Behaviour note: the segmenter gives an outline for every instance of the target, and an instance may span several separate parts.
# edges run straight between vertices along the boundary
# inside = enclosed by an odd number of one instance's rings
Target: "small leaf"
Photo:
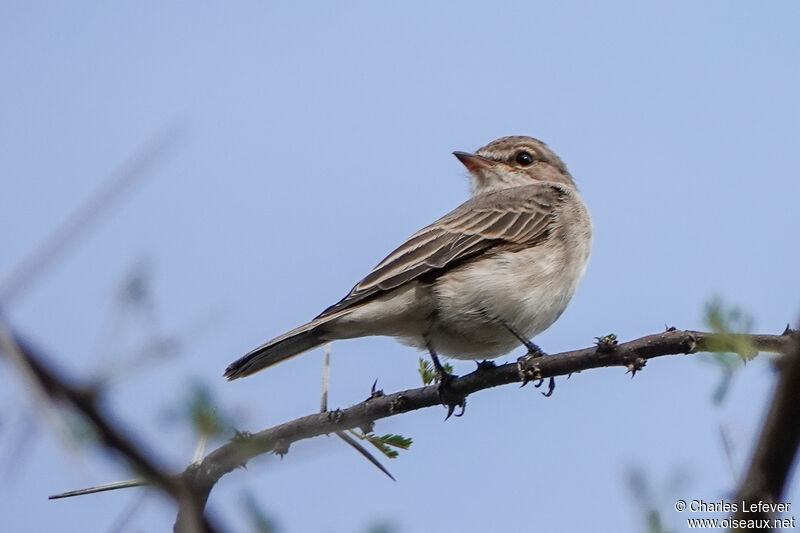
[[[713,404],[719,405],[723,402],[729,390],[734,372],[745,363],[758,355],[758,351],[746,333],[752,330],[753,322],[752,318],[739,308],[725,303],[720,297],[715,297],[705,306],[705,322],[714,335],[707,341],[707,346],[711,354],[700,358],[713,364],[718,367],[721,373],[720,381],[712,395]]]
[[[421,377],[422,381],[424,385],[429,385],[435,381],[436,377],[432,364],[424,358],[420,357],[419,360],[419,366],[418,371]]]
[[[744,362],[755,357],[758,353],[749,337],[744,334],[752,330],[753,322],[751,317],[737,307],[725,304],[720,298],[716,297],[706,305],[705,314],[705,321],[715,336],[709,339],[708,347],[711,351],[721,353],[737,353]]]
[[[431,362],[421,357],[420,356],[418,371],[422,379],[424,385],[429,385],[435,382],[438,382],[439,378]],[[453,366],[449,363],[445,363],[443,366],[444,371],[449,374],[453,374]]]
[[[399,455],[397,451],[393,450],[387,445],[378,439],[367,437],[368,441],[376,447],[380,451],[385,455],[390,458],[395,458]]]
[[[395,458],[398,456],[398,452],[391,447],[407,450],[412,443],[412,438],[406,438],[400,435],[388,434],[381,436],[377,436],[373,434],[367,434],[362,437],[365,438],[386,456],[390,458]]]
[[[406,438],[401,435],[393,434],[386,434],[379,438],[388,445],[407,450],[413,442],[412,438]]]

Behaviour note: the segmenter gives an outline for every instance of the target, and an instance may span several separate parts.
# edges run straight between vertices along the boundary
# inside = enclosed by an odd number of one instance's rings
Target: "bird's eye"
[[[521,166],[530,166],[534,161],[534,157],[530,152],[524,151],[519,151],[515,156],[515,161]]]

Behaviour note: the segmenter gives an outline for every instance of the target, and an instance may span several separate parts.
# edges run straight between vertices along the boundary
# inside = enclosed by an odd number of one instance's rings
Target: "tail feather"
[[[260,346],[229,365],[223,374],[229,381],[247,376],[316,347],[327,341],[322,337],[323,329],[319,321],[315,320],[282,335]]]

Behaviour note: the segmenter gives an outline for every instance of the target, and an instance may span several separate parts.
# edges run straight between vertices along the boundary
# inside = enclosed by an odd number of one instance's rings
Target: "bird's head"
[[[574,182],[564,163],[542,142],[534,138],[523,136],[508,136],[496,140],[479,149],[473,154],[457,151],[453,153],[470,172],[473,196],[477,194],[526,185],[536,182],[556,182],[575,188]]]

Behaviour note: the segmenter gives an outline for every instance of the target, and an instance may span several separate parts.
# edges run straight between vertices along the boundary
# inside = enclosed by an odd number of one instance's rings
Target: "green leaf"
[[[434,382],[436,378],[435,371],[433,370],[433,366],[431,362],[421,357],[419,359],[419,366],[418,371],[421,377],[422,381],[424,385],[428,385]]]
[[[758,355],[758,351],[753,344],[749,337],[744,334],[752,330],[753,322],[752,318],[739,308],[725,303],[721,298],[715,297],[705,305],[705,322],[714,335],[709,340],[707,344],[708,349],[713,353],[700,358],[717,366],[722,374],[720,380],[712,395],[713,403],[718,405],[723,402],[730,388],[734,372],[745,363]]]
[[[398,452],[392,448],[397,448],[407,450],[412,443],[412,439],[404,437],[400,435],[392,434],[387,434],[382,436],[378,436],[370,433],[363,436],[366,439],[385,455],[390,458],[395,458],[398,456]]]
[[[749,337],[744,334],[752,330],[753,319],[739,308],[734,306],[725,304],[719,297],[714,297],[705,307],[705,320],[708,326],[715,335],[708,341],[708,347],[711,351],[719,353],[735,353],[744,361],[754,358],[758,353]],[[724,362],[729,367],[732,363]],[[724,360],[718,359],[719,363]]]
[[[391,446],[407,450],[413,442],[412,438],[406,438],[401,435],[393,434],[387,434],[380,437],[382,441]]]
[[[420,357],[418,371],[422,379],[423,385],[428,385],[438,381],[439,378],[431,362],[424,358]],[[445,363],[443,366],[444,371],[449,374],[453,374],[453,366],[449,363]]]

